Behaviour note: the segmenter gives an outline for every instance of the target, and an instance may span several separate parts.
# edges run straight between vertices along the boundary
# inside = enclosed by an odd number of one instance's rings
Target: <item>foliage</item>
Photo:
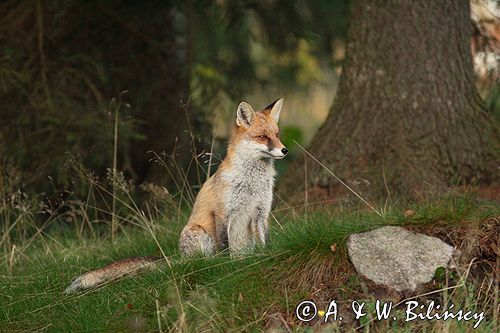
[[[65,168],[65,152],[78,156],[86,166],[103,176],[112,163],[114,108],[107,103],[126,89],[130,92],[123,98],[133,106],[120,112],[119,167],[136,181],[163,181],[152,168],[147,151],[176,153],[181,168],[187,168],[191,147],[184,133],[187,129],[204,143],[211,142],[203,118],[228,107],[222,101],[231,105],[257,88],[280,82],[288,86],[305,85],[321,77],[320,61],[330,61],[331,40],[342,38],[345,30],[345,5],[343,1],[244,2],[199,0],[182,2],[88,1],[45,2],[37,0],[33,6],[31,2],[6,1],[0,5],[4,19],[0,27],[0,97],[3,101],[1,110],[0,149],[4,162],[16,169],[21,177],[18,187],[30,190],[49,192],[66,188],[72,191],[71,178]],[[318,13],[332,12],[333,25],[328,18],[318,20]],[[190,118],[191,124],[186,123],[186,116]],[[49,175],[53,183],[46,182]]]
[[[199,0],[186,7],[184,18],[188,31],[186,43],[192,47],[189,67],[193,68],[190,78],[191,98],[195,106],[210,111],[220,109],[225,99],[236,101],[249,94],[258,87],[268,88],[273,85],[279,84],[283,89],[290,88],[305,87],[312,82],[324,80],[323,67],[334,64],[333,52],[334,42],[344,39],[347,19],[347,1],[246,1],[242,2],[228,1],[213,2],[204,0]]]

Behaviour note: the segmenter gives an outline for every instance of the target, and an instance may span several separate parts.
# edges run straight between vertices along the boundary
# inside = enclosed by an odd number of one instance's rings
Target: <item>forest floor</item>
[[[453,195],[427,202],[401,207],[387,207],[380,216],[361,207],[339,207],[296,215],[279,213],[272,222],[270,244],[243,258],[233,259],[224,253],[210,258],[195,258],[178,260],[178,234],[185,221],[172,222],[165,220],[150,221],[144,225],[123,227],[119,237],[112,243],[109,237],[77,237],[70,231],[42,233],[27,244],[14,245],[1,253],[0,288],[0,332],[171,332],[182,331],[197,332],[270,331],[274,332],[303,331],[439,332],[492,332],[498,329],[498,282],[493,275],[498,271],[498,251],[500,227],[500,204],[461,195]],[[463,251],[464,262],[455,270],[437,273],[433,281],[414,294],[399,294],[375,285],[357,275],[347,256],[346,239],[350,234],[372,229],[382,225],[401,225],[410,229],[438,237]],[[81,273],[129,256],[159,255],[163,253],[174,259],[171,265],[165,265],[155,270],[120,279],[81,293],[64,295],[63,290]],[[455,309],[484,311],[485,318],[475,330],[472,321],[416,320],[408,323],[403,320],[403,305],[394,308],[399,320],[376,320],[375,303],[377,299],[396,304],[408,299],[415,299],[422,303],[433,300],[444,306],[454,304]],[[320,309],[326,309],[331,300],[337,300],[342,321],[324,323],[321,316],[307,323],[300,322],[295,313],[296,306],[303,300],[313,300]],[[353,300],[366,303],[367,315],[357,321],[349,308]]]

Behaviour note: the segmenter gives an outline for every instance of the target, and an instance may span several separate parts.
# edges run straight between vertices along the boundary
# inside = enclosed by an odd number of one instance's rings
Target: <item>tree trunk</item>
[[[372,197],[395,195],[416,197],[429,190],[440,192],[452,185],[498,181],[499,143],[498,126],[487,112],[475,88],[470,46],[471,30],[469,0],[420,1],[408,0],[391,1],[353,0],[351,4],[346,59],[338,91],[328,117],[311,142],[309,151],[328,168],[349,184],[355,186],[363,194]],[[304,181],[305,162],[303,157],[294,162],[279,187],[279,192],[294,202],[287,193],[297,193],[297,188],[326,188],[331,191],[341,186],[327,171],[309,158],[307,162],[307,182]]]

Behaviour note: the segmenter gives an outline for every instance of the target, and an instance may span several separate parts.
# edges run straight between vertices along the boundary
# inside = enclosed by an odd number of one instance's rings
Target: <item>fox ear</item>
[[[283,98],[281,98],[272,103],[264,109],[264,112],[268,112],[272,119],[275,123],[278,123],[279,117],[283,102]]]
[[[245,126],[247,127],[251,125],[254,115],[254,111],[252,107],[246,102],[242,101],[238,106],[237,110],[237,114],[236,121],[237,126]]]

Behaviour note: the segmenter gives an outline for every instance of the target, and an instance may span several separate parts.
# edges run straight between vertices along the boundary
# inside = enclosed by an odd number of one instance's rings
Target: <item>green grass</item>
[[[284,216],[278,217],[279,223],[273,223],[270,245],[244,258],[232,259],[224,253],[211,258],[195,258],[178,261],[177,236],[183,222],[156,221],[150,223],[151,231],[135,227],[125,228],[113,245],[108,238],[78,240],[70,234],[54,234],[42,236],[28,246],[21,244],[2,255],[0,282],[0,331],[12,332],[31,331],[58,332],[111,332],[180,331],[261,331],[273,329],[307,331],[317,331],[322,329],[346,331],[364,324],[361,330],[384,331],[472,332],[472,324],[454,321],[440,322],[379,322],[367,320],[337,324],[321,324],[316,320],[308,324],[300,324],[294,314],[296,304],[305,299],[312,299],[322,304],[332,297],[339,301],[362,300],[373,303],[375,297],[366,281],[355,275],[346,255],[345,242],[350,233],[365,231],[381,225],[404,225],[412,229],[430,233],[434,230],[453,231],[463,227],[478,231],[485,223],[498,223],[500,208],[497,204],[479,202],[465,197],[450,197],[411,207],[414,213],[410,218],[403,215],[404,209],[390,207],[382,217],[373,213],[353,208],[337,208],[327,212],[315,212],[295,218]],[[73,278],[81,273],[129,256],[160,254],[160,247],[168,255],[176,259],[172,267],[164,266],[157,270],[114,281],[96,289],[78,294],[66,296],[63,291]],[[492,319],[494,303],[490,292],[471,278],[461,287],[441,292],[433,297],[442,301],[450,300],[458,307],[477,307],[486,312],[487,317],[476,331],[491,332],[494,324]],[[441,281],[435,281],[435,289],[450,286],[455,278],[450,274]],[[336,244],[336,249],[332,253],[331,244]]]

